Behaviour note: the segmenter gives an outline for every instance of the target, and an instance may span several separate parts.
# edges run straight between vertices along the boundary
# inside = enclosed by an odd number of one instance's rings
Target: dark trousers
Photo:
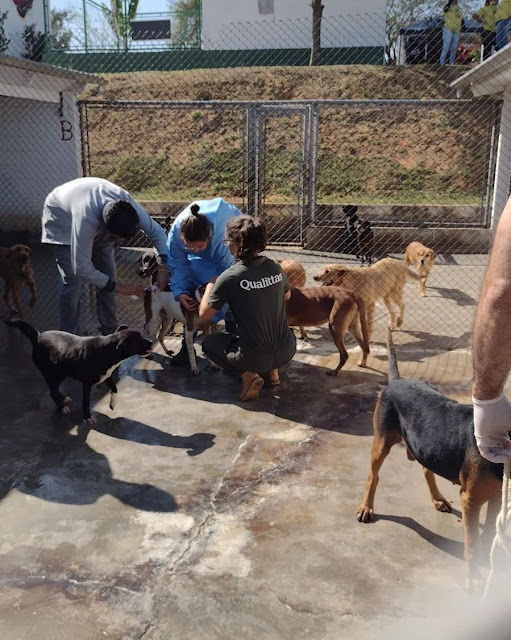
[[[491,56],[493,49],[496,48],[496,32],[482,31],[482,43],[484,47],[483,55],[483,59],[486,59]]]
[[[279,368],[291,360],[296,350],[296,341],[292,333],[292,339],[295,345],[287,345],[281,352],[273,353],[267,353],[241,347],[237,336],[226,333],[216,333],[203,337],[202,348],[207,357],[224,370],[240,372],[252,371],[260,374],[265,373],[273,369]]]

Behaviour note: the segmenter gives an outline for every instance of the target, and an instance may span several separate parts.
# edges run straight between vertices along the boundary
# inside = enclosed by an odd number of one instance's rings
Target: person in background
[[[497,8],[497,0],[486,0],[485,5],[473,14],[472,18],[483,25],[483,31],[481,35],[483,48],[483,59],[486,59],[491,56],[494,48],[496,48],[496,23],[495,16]]]
[[[449,64],[455,64],[456,56],[463,19],[463,15],[458,5],[458,0],[449,0],[444,7],[444,24],[442,33],[443,39],[443,44],[440,59],[440,64],[445,65],[448,54],[449,56]]]
[[[199,306],[193,294],[197,288],[207,283],[230,267],[234,262],[234,258],[224,242],[225,228],[228,221],[242,214],[235,206],[227,203],[221,197],[210,200],[202,200],[192,203],[177,216],[169,231],[167,243],[168,263],[171,273],[171,289],[176,300],[191,312]],[[235,331],[236,327],[231,314],[226,310],[220,310],[213,319],[213,323],[225,318],[226,331]],[[188,353],[183,339],[181,350],[172,360],[174,365],[183,366],[188,365]]]
[[[42,217],[42,243],[52,245],[60,280],[60,289],[58,306],[60,330],[76,334],[80,333],[80,300],[82,283],[86,282],[95,286],[99,329],[104,336],[114,332],[117,327],[115,294],[143,296],[145,290],[140,283],[117,283],[114,244],[116,240],[132,238],[141,228],[154,245],[158,255],[158,283],[161,289],[166,289],[169,281],[167,262],[165,232],[124,189],[106,180],[92,177],[85,177],[73,180],[55,188],[45,199]]]
[[[229,221],[226,227],[226,241],[237,262],[218,277],[214,283],[209,283],[200,305],[201,324],[206,326],[218,310],[228,303],[238,326],[239,337],[224,333],[210,334],[203,339],[202,348],[207,357],[223,369],[241,374],[242,387],[240,397],[242,401],[256,399],[262,386],[274,387],[280,383],[278,370],[292,359],[296,351],[296,339],[293,331],[289,328],[286,315],[285,302],[290,296],[289,283],[279,264],[268,258],[260,255],[267,245],[267,230],[263,219],[246,216],[240,216]]]
[[[508,433],[511,429],[511,405],[502,391],[511,369],[511,199],[509,199],[504,209],[497,228],[487,271],[478,303],[472,341],[474,379],[472,389],[472,398],[474,406],[474,432],[477,445],[482,456],[493,462],[501,463],[511,459],[511,443]]]
[[[345,245],[342,252],[350,255],[355,254],[357,258],[359,257],[358,242],[358,227],[359,219],[357,214],[358,208],[356,205],[343,205],[343,211],[345,215],[344,219],[345,235]]]
[[[500,0],[496,8],[495,16],[496,24],[496,50],[498,51],[505,47],[508,43],[508,36],[511,25],[511,0]]]

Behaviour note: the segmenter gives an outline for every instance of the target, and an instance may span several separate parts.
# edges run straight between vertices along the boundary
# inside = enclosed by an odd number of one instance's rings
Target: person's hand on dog
[[[115,292],[124,295],[130,296],[134,295],[140,298],[144,298],[145,290],[144,285],[140,283],[127,283],[125,284],[119,283],[116,284]]]
[[[497,398],[489,400],[479,400],[473,397],[474,411],[474,433],[480,454],[486,459],[495,463],[504,463],[511,459],[511,442],[508,433],[511,429],[511,404],[503,394]]]
[[[178,296],[178,299],[185,309],[189,311],[195,311],[198,307],[198,301],[184,293]]]
[[[159,265],[157,271],[157,283],[160,290],[164,291],[168,290],[170,281],[170,273],[168,267],[165,265]]]

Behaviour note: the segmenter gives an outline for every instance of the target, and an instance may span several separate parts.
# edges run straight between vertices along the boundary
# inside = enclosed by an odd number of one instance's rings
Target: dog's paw
[[[116,408],[117,400],[117,393],[111,393],[109,406],[111,410],[114,410]]]
[[[367,523],[373,520],[373,508],[366,505],[362,504],[357,511],[356,516],[359,522]]]
[[[398,318],[396,323],[398,328],[401,327],[403,323],[403,319],[402,318]]]
[[[68,415],[71,413],[71,409],[67,406],[65,406],[60,409],[60,414],[63,415]]]
[[[357,366],[361,368],[365,368],[367,366],[366,361],[364,358],[357,363]]]
[[[326,375],[334,377],[337,376],[338,371],[336,370],[326,371]]]
[[[435,508],[437,510],[441,512],[449,513],[452,512],[452,508],[450,504],[447,500],[446,500],[442,498],[440,499],[433,499],[432,501]]]
[[[95,425],[97,423],[96,418],[92,417],[86,418],[83,420],[83,424],[91,426]]]
[[[191,371],[193,376],[197,376],[200,375],[200,371],[198,367],[192,367]]]

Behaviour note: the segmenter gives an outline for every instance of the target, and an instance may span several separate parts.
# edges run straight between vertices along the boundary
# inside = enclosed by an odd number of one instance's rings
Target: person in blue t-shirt
[[[236,206],[226,203],[221,197],[210,200],[199,200],[194,202],[178,215],[169,232],[167,243],[168,264],[171,274],[170,285],[175,298],[188,310],[197,309],[197,302],[193,294],[196,288],[206,284],[226,270],[234,263],[234,259],[224,241],[226,224],[231,219],[242,214]],[[213,323],[225,318],[227,331],[235,330],[235,324],[231,314],[222,309],[213,319]],[[181,350],[173,359],[173,365],[188,365],[188,354],[184,340]]]

